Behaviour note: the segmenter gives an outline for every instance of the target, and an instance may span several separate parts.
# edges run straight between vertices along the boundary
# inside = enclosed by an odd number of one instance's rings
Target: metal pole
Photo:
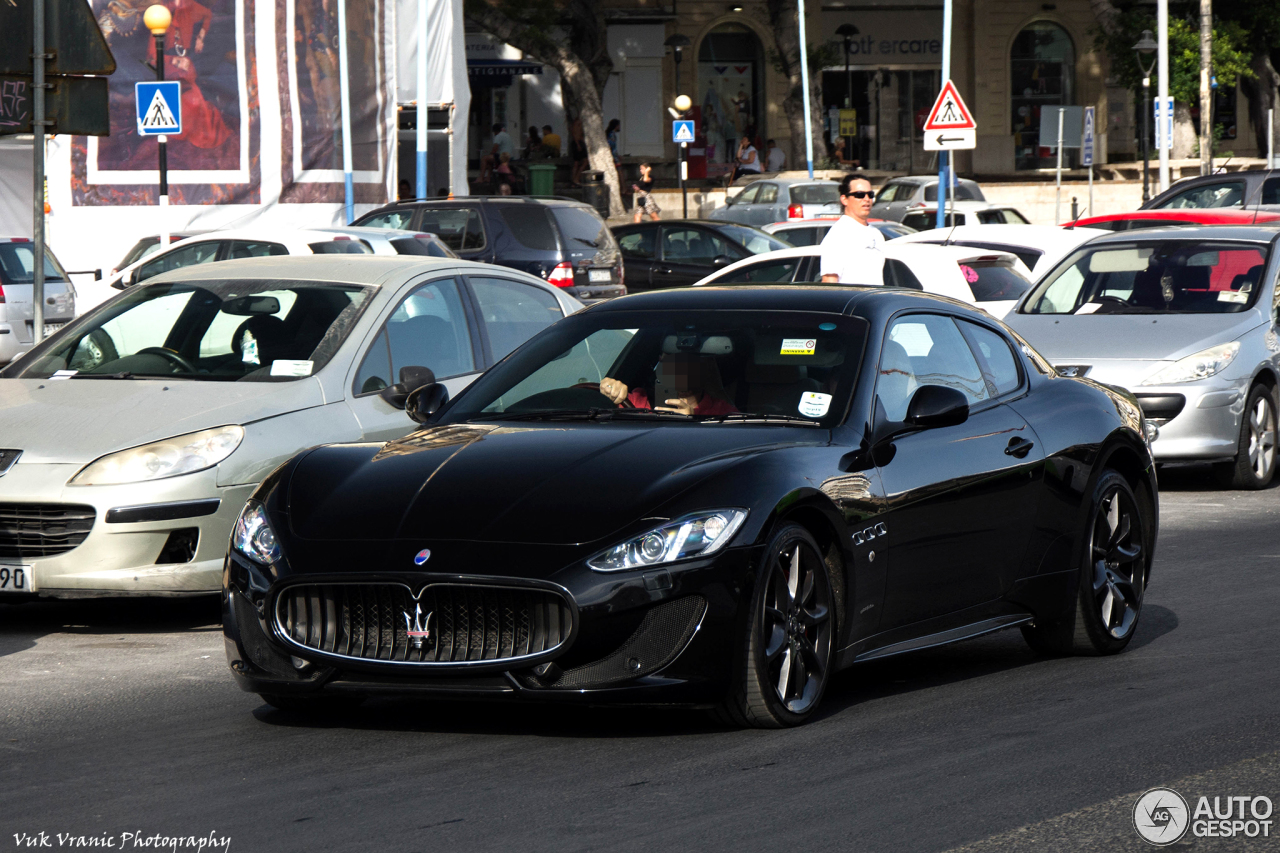
[[[1061,224],[1060,212],[1061,200],[1061,182],[1063,151],[1063,140],[1065,107],[1058,107],[1058,114],[1056,169],[1055,219],[1055,225]]]
[[[1142,139],[1141,144],[1143,160],[1143,193],[1142,198],[1144,203],[1150,200],[1149,152],[1150,124],[1151,105],[1150,100],[1150,76],[1143,76],[1143,102]]]
[[[805,121],[805,145],[808,176],[811,181],[814,173],[813,160],[812,118],[805,20],[806,16],[804,0],[798,0],[799,57],[800,61],[803,92],[803,105]]]
[[[952,19],[953,5],[952,0],[944,0],[944,8],[942,42],[942,56],[941,79],[944,86],[950,79]],[[939,188],[940,194],[936,222],[936,227],[941,228],[945,226],[946,180],[947,171],[951,164],[949,152],[943,151],[939,153]],[[914,138],[914,117],[913,115],[911,138]]]
[[[46,102],[45,104],[45,61],[46,57],[44,0],[33,0],[33,87],[34,177],[33,232],[34,245],[32,306],[33,310],[33,346],[43,340],[44,318],[44,277],[45,231],[44,196]]]
[[[428,194],[427,167],[428,137],[428,117],[429,113],[427,83],[428,23],[428,15],[427,0],[418,0],[417,92],[416,141],[416,195],[418,199],[426,199]],[[352,217],[350,208],[348,212],[349,222]]]
[[[341,127],[343,154],[342,158],[344,175],[346,224],[354,220],[353,175],[351,137],[350,102],[346,12],[345,8],[346,0],[337,0],[339,38],[339,69],[341,110],[342,114]]]
[[[167,177],[167,136],[161,133],[158,137],[158,155],[159,187],[158,204],[160,208],[160,249],[162,250],[171,244],[171,239],[168,216],[169,192]],[[157,81],[165,81],[164,43],[167,30],[153,35],[155,42]]]
[[[1168,12],[1168,0],[1157,0],[1157,27],[1158,57],[1157,74],[1158,78],[1157,97],[1163,109],[1168,106],[1169,82]],[[1165,146],[1159,149],[1159,187],[1161,192],[1168,190],[1170,183],[1170,158],[1171,132]],[[1172,119],[1171,115],[1164,119],[1171,128]]]

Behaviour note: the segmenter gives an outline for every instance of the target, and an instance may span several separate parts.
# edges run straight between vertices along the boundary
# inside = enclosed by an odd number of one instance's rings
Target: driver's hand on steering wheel
[[[629,392],[629,388],[623,383],[615,379],[609,378],[605,378],[600,382],[599,387],[600,392],[613,403],[620,405],[627,399]]]

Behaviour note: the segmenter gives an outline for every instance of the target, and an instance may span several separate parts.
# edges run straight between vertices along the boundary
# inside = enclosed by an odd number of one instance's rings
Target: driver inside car
[[[723,395],[714,357],[688,353],[664,353],[660,358],[655,376],[655,394],[663,397],[661,406],[652,406],[650,392],[640,386],[632,389],[617,379],[606,377],[600,384],[600,392],[614,403],[640,409],[673,412],[686,415],[709,416],[735,413],[739,410]]]

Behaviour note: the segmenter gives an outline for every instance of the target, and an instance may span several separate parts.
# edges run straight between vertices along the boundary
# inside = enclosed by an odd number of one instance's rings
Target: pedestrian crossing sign
[[[673,142],[678,143],[693,143],[695,140],[695,122],[692,120],[677,120],[673,122]]]
[[[182,133],[181,110],[181,94],[179,81],[155,81],[135,83],[136,114],[138,135],[178,135]]]

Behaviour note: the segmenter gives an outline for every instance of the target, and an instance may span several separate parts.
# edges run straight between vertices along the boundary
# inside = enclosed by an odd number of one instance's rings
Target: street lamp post
[[[144,24],[154,37],[156,62],[155,67],[157,81],[164,81],[165,66],[164,49],[165,35],[171,23],[172,17],[170,12],[164,5],[156,4],[147,8],[144,14]],[[161,251],[169,245],[170,239],[167,208],[169,204],[167,174],[167,140],[164,134],[158,136],[159,204],[161,211],[160,246]]]
[[[1142,81],[1143,91],[1142,155],[1143,159],[1143,202],[1150,200],[1149,184],[1149,153],[1148,149],[1150,133],[1149,121],[1151,112],[1150,99],[1150,75],[1154,65],[1154,54],[1158,47],[1157,42],[1153,39],[1151,30],[1144,30],[1140,39],[1133,47],[1136,53],[1140,69],[1143,75]]]
[[[673,114],[673,118],[683,118],[684,114],[691,108],[692,103],[689,97],[681,93],[680,72],[683,50],[691,46],[692,42],[687,36],[677,33],[666,39],[664,44],[672,49],[675,66],[675,85],[676,97],[674,101],[674,107],[678,115]],[[680,187],[682,196],[683,218],[688,218],[688,210],[686,180],[687,176],[687,143],[681,142],[678,148],[678,163]]]
[[[850,23],[845,23],[837,28],[836,34],[842,37],[846,69],[846,108],[852,109],[852,79],[850,59],[853,37],[860,34],[859,28]],[[854,151],[856,140],[851,136],[848,141],[850,154]]]

